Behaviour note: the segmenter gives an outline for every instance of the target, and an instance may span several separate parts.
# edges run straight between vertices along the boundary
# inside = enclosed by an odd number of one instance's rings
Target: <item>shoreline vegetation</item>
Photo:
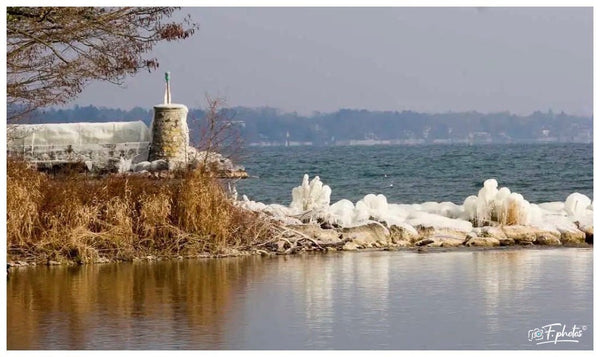
[[[232,250],[248,250],[262,239],[269,239],[273,235],[271,225],[257,213],[236,207],[216,178],[207,171],[193,170],[175,172],[167,179],[149,176],[116,174],[94,177],[73,172],[54,176],[34,170],[24,161],[8,160],[7,168],[7,261],[34,262],[38,264],[57,264],[71,262],[79,264],[112,261],[126,261],[149,256],[181,257],[208,254],[215,255],[230,254]]]
[[[234,200],[216,176],[209,171],[198,169],[174,172],[169,178],[130,174],[113,174],[102,176],[90,176],[75,172],[53,175],[37,171],[24,161],[10,159],[7,164],[7,259],[9,267],[44,265],[81,264],[171,259],[222,257],[257,254],[266,256],[310,252],[352,251],[361,250],[414,250],[418,252],[455,250],[462,248],[488,249],[545,246],[591,247],[593,243],[593,227],[558,232],[514,224],[484,226],[467,233],[451,228],[445,229],[417,226],[416,231],[375,221],[353,227],[345,227],[318,220],[283,222],[261,212],[245,208],[243,202]]]

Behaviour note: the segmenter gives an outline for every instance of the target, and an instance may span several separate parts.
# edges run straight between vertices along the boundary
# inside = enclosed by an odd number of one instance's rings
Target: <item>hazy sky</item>
[[[592,115],[593,63],[592,8],[183,8],[180,13],[189,13],[202,27],[193,37],[184,41],[161,44],[151,53],[161,61],[159,71],[150,74],[143,72],[127,80],[123,87],[98,83],[91,84],[73,104],[128,108],[139,106],[149,108],[163,100],[163,71],[172,71],[173,101],[193,107],[205,107],[204,95],[225,96],[229,106],[269,106],[305,114],[315,111],[330,112],[342,108],[436,112],[477,110],[482,112],[509,111],[519,114],[528,114],[536,110]]]

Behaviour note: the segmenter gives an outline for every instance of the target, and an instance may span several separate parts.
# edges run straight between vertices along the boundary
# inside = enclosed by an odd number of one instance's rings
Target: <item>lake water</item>
[[[350,252],[266,258],[255,257],[169,262],[96,265],[76,267],[40,267],[12,271],[7,281],[7,341],[9,349],[562,349],[591,349],[593,329],[592,248],[560,248],[556,249],[508,249],[417,254],[411,251],[381,252]],[[592,198],[592,145],[550,144],[530,145],[292,148],[259,148],[249,150],[243,163],[251,175],[260,177],[239,182],[237,191],[261,202],[289,204],[292,188],[300,184],[303,174],[317,175],[333,189],[332,202],[345,198],[356,201],[369,193],[384,193],[393,204],[444,200],[460,203],[469,195],[476,194],[485,179],[494,178],[531,202],[562,201],[575,190]],[[577,342],[538,345],[528,340],[528,331],[553,323],[587,328]]]
[[[556,249],[515,249],[480,251],[456,251],[440,253],[392,252],[346,252],[312,255],[215,259],[149,263],[130,263],[68,267],[42,267],[11,272],[7,282],[8,349],[574,349],[592,349],[592,249],[560,248]],[[536,345],[528,340],[528,331],[552,323],[581,326],[586,329],[577,343]]]
[[[237,187],[239,194],[245,194],[252,200],[267,203],[289,204],[291,200],[291,189],[300,184],[305,173],[311,176],[319,175],[322,181],[332,188],[331,203],[344,198],[355,202],[370,193],[386,195],[389,203],[421,203],[429,201],[450,201],[460,205],[468,195],[476,195],[486,179],[495,177],[499,184],[523,195],[525,199],[533,203],[564,201],[570,193],[579,192],[593,199],[593,144],[515,144],[511,145],[438,145],[418,146],[304,147],[249,148],[245,153],[243,163],[250,175],[259,177],[238,182]]]

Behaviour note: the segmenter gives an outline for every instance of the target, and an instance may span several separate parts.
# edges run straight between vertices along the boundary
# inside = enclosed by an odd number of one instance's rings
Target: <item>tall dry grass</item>
[[[227,196],[217,179],[202,171],[179,172],[175,178],[165,179],[135,176],[117,175],[95,178],[79,174],[66,174],[53,177],[30,168],[23,162],[11,160],[7,164],[7,222],[8,256],[14,259],[93,261],[101,257],[128,260],[138,256],[154,255],[163,256],[195,255],[201,253],[221,253],[231,248],[246,249],[257,243],[270,238],[271,233],[270,224],[255,214],[236,207]]]

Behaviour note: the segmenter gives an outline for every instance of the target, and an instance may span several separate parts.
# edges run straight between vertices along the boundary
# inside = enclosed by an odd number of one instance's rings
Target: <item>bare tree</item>
[[[9,108],[8,119],[17,119],[36,108],[67,102],[76,96],[91,80],[103,80],[118,84],[128,75],[132,75],[142,69],[155,70],[159,65],[157,59],[143,57],[158,42],[184,39],[192,35],[198,27],[188,16],[179,22],[165,22],[177,9],[170,7],[133,7],[111,8],[87,7],[7,7],[7,103]]]
[[[197,149],[204,153],[201,166],[208,168],[210,153],[218,153],[229,159],[236,159],[240,153],[242,146],[242,141],[239,128],[240,122],[236,122],[232,113],[225,110],[226,103],[225,99],[220,97],[214,98],[206,94],[206,101],[208,106],[204,117],[194,123],[199,127],[195,130],[198,134],[196,138],[192,138],[193,142]]]

